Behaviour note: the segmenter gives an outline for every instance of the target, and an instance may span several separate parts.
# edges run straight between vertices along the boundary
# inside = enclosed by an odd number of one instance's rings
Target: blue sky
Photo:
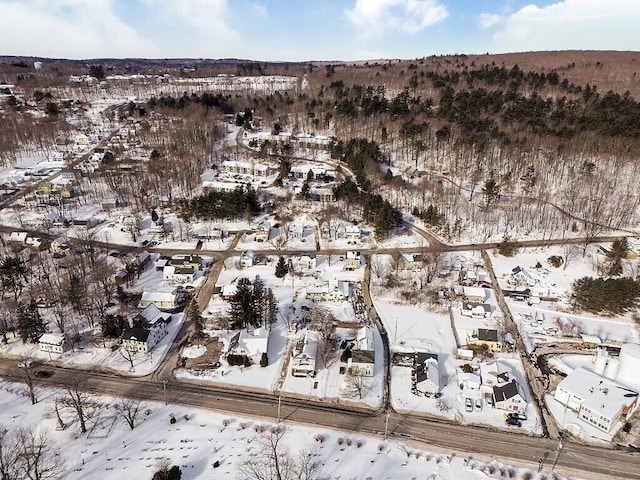
[[[640,0],[276,0],[0,0],[0,54],[73,58],[78,59],[104,57],[168,57],[217,58],[233,57],[267,61],[344,60],[364,60],[380,58],[417,58],[434,54],[471,53],[580,49],[640,51]]]

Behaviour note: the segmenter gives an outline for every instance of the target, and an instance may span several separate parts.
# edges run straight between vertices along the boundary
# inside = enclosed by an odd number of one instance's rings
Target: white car
[[[465,402],[465,411],[469,412],[473,412],[474,408],[473,402],[471,398],[470,397],[466,397]]]

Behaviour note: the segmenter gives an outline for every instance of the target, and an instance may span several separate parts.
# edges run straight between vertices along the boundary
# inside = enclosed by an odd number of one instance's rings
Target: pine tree
[[[231,307],[229,312],[234,329],[239,329],[247,327],[251,325],[259,326],[259,321],[256,314],[253,291],[253,286],[251,282],[248,278],[242,278],[238,280],[237,289],[230,301]]]
[[[276,263],[275,276],[278,278],[284,278],[288,272],[288,268],[285,260],[284,257],[280,256],[277,265]]]
[[[18,306],[18,313],[17,317],[18,321],[18,331],[23,342],[37,343],[42,335],[46,332],[46,326],[44,321],[40,315],[34,300],[33,300],[27,305],[20,303]]]

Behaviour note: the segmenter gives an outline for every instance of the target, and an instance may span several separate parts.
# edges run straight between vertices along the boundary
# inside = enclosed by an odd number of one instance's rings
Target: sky
[[[469,54],[556,50],[623,50],[640,51],[640,0],[304,0],[0,0],[0,55],[11,55],[82,59],[113,57],[178,58],[239,58],[263,61],[364,60],[387,58],[413,59],[431,55],[462,53]]]

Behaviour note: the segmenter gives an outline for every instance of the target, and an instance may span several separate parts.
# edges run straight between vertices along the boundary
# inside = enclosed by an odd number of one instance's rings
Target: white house
[[[227,355],[241,355],[254,359],[254,361],[259,361],[263,353],[268,353],[269,330],[262,328],[257,328],[250,331],[242,330],[238,332],[231,338],[227,348]]]
[[[358,270],[362,265],[362,261],[363,259],[359,251],[347,251],[345,256],[344,265],[343,269],[349,271]]]
[[[167,323],[171,322],[171,314],[166,312],[162,312],[156,305],[150,304],[141,311],[137,316],[145,325],[145,329],[152,326],[159,322]]]
[[[308,255],[303,255],[298,258],[297,266],[298,270],[303,271],[307,271],[315,269],[317,265],[316,257],[312,257]]]
[[[480,364],[480,377],[483,386],[492,387],[505,384],[510,382],[512,378],[511,375],[511,370],[505,363],[495,360],[494,361],[486,362]]]
[[[508,383],[501,385],[497,385],[493,387],[493,394],[494,404],[496,408],[510,412],[525,413],[527,408],[527,402],[521,392],[521,388],[514,378]]]
[[[375,363],[375,347],[373,330],[365,326],[357,330],[355,342],[349,364],[348,371],[354,374],[366,376],[373,376]]]
[[[319,339],[317,332],[308,330],[302,340],[300,340],[292,352],[292,358],[291,360],[292,368],[291,372],[292,376],[301,377],[314,377],[316,372],[315,365]]]
[[[163,280],[167,282],[174,283],[182,284],[187,283],[192,283],[195,279],[196,273],[194,267],[191,265],[168,265],[163,268]]]
[[[371,377],[374,375],[375,358],[375,352],[372,350],[353,350],[348,369],[350,374]]]
[[[25,244],[27,240],[28,236],[28,232],[13,231],[15,232],[11,232],[9,239],[9,242],[16,243]]]
[[[416,364],[415,368],[416,380],[416,389],[428,396],[439,394],[441,387],[439,371],[438,356],[435,354],[418,352],[416,355]]]
[[[160,323],[164,324],[164,328],[159,326],[155,328],[139,328],[141,327],[126,328],[123,332],[121,340],[122,348],[130,352],[147,353],[153,349],[164,335],[166,335],[166,323],[162,322]]]
[[[141,298],[139,305],[140,308],[144,308],[151,304],[156,305],[159,309],[170,310],[176,307],[179,303],[177,291],[174,289],[169,290],[144,291]]]
[[[475,302],[484,303],[486,296],[486,291],[484,288],[480,287],[463,286],[463,295],[466,300],[470,302]]]
[[[255,256],[253,252],[251,251],[245,251],[240,255],[239,264],[241,268],[246,268],[250,267],[254,265],[254,260]]]
[[[262,222],[256,229],[254,233],[254,240],[257,242],[268,242],[270,237],[271,227],[270,222]]]
[[[557,386],[554,397],[559,403],[576,412],[579,419],[607,433],[614,431],[619,422],[626,420],[637,406],[638,398],[638,393],[620,385],[614,381],[582,368],[577,368],[567,375]]]
[[[64,236],[60,236],[52,241],[50,246],[50,250],[52,254],[57,255],[66,255],[69,251],[69,239]]]
[[[487,318],[491,316],[492,309],[490,304],[486,303],[473,302],[463,301],[462,303],[461,314],[467,316],[478,318]]]
[[[58,335],[46,333],[40,337],[38,342],[40,350],[46,352],[63,354],[67,347],[66,338],[62,335]]]
[[[474,373],[470,372],[462,372],[458,374],[458,382],[461,388],[466,390],[473,391],[479,391],[481,387],[481,380],[480,376]]]

